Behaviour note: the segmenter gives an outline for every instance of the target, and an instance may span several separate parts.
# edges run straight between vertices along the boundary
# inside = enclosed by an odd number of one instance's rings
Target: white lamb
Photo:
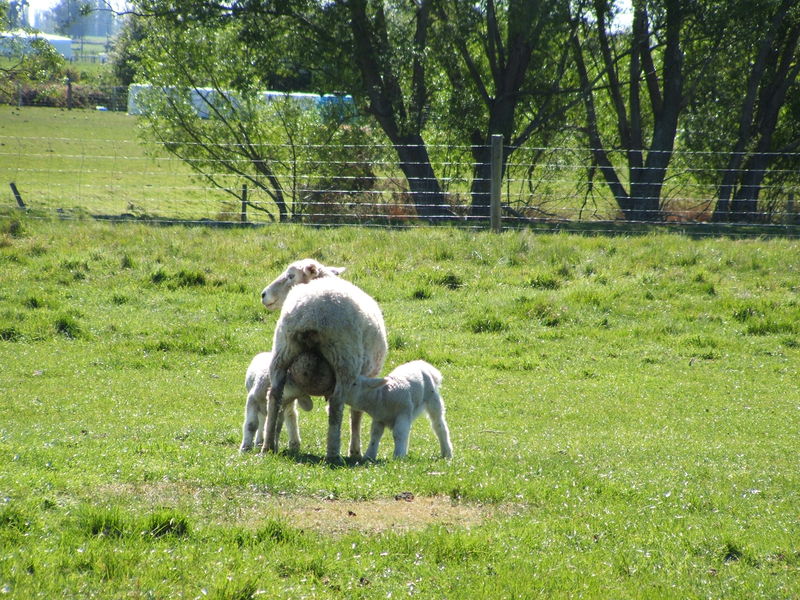
[[[399,458],[407,455],[411,423],[424,411],[427,412],[433,429],[438,438],[442,458],[452,458],[452,448],[448,427],[445,420],[445,408],[440,392],[442,376],[437,369],[425,361],[419,360],[400,365],[384,378],[359,377],[354,395],[350,395],[347,401],[354,408],[368,413],[372,418],[372,424],[370,441],[364,457],[375,461],[377,456],[378,446],[386,426],[392,430],[394,441],[394,457]]]
[[[334,385],[334,374],[322,356],[315,352],[303,352],[294,361],[289,370],[289,376],[284,391],[283,401],[279,409],[278,431],[281,423],[286,423],[289,437],[289,448],[293,453],[300,450],[300,438],[296,407],[298,403],[304,411],[311,411],[313,404],[310,396],[323,396],[332,392]],[[272,352],[257,354],[251,362],[245,377],[245,386],[248,391],[243,428],[243,438],[240,452],[246,452],[252,448],[254,435],[257,445],[262,446],[265,421],[267,412],[267,399],[270,386],[269,369],[272,359]]]
[[[269,369],[272,359],[272,352],[264,352],[256,355],[252,360],[246,372],[245,385],[247,392],[242,440],[240,452],[249,451],[253,446],[254,436],[256,445],[261,446],[263,442],[263,434],[267,411],[267,397],[270,386]],[[283,421],[286,425],[289,439],[289,449],[293,452],[299,451],[301,442],[297,420],[297,403],[305,411],[311,410],[313,403],[310,397],[294,385],[291,380],[285,385],[282,405]]]
[[[382,368],[388,348],[383,316],[375,300],[355,285],[336,276],[319,276],[297,286],[297,262],[262,291],[262,303],[269,309],[282,308],[275,331],[273,345],[273,359],[270,369],[271,386],[269,397],[263,450],[277,451],[278,408],[283,397],[288,370],[297,356],[306,351],[318,351],[332,369],[335,377],[334,390],[326,396],[329,403],[326,460],[339,461],[342,414],[344,405],[352,396],[359,375],[376,376]],[[360,430],[361,413],[354,409],[351,413],[351,431],[350,456],[357,459],[361,457]],[[316,271],[328,269],[317,263]]]
[[[244,408],[244,423],[242,427],[242,444],[238,451],[245,452],[253,448],[253,436],[257,447],[264,443],[264,423],[267,417],[267,395],[269,391],[269,366],[272,361],[272,352],[261,352],[253,357],[244,379],[244,384],[247,391],[247,402]],[[289,451],[294,452],[300,451],[300,430],[297,424],[297,404],[305,411],[311,410],[314,404],[310,396],[297,387],[290,378],[283,390],[283,401],[280,412],[283,417],[282,421],[286,424],[286,431],[289,436]]]

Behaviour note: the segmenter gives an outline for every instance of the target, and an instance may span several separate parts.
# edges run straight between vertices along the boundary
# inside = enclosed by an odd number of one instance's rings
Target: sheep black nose
[[[266,292],[264,291],[262,291],[261,298],[264,299],[266,295]]]

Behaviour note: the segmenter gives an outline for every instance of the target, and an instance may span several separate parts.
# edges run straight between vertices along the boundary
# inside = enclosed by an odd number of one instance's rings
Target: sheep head
[[[346,270],[342,267],[332,267],[326,266],[313,259],[303,259],[290,264],[283,273],[266,287],[261,294],[262,302],[268,310],[280,310],[289,292],[295,285],[304,284],[321,277],[338,276]]]

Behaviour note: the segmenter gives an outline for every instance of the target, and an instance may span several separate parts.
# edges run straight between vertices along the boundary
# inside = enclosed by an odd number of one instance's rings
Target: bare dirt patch
[[[322,500],[303,498],[294,498],[287,502],[283,502],[280,509],[284,517],[296,527],[331,535],[340,535],[352,532],[375,533],[386,531],[402,532],[421,529],[433,524],[455,527],[467,528],[480,524],[496,511],[496,507],[455,502],[447,496],[434,497],[384,498],[364,501]]]
[[[479,525],[489,519],[517,514],[522,510],[521,506],[510,504],[483,504],[463,502],[445,496],[421,497],[409,492],[403,492],[394,497],[365,500],[349,500],[252,492],[239,489],[198,488],[183,484],[159,482],[151,484],[125,485],[116,484],[94,492],[93,498],[105,498],[114,503],[122,502],[130,508],[146,510],[168,507],[191,512],[190,518],[205,520],[222,525],[236,525],[255,528],[268,519],[280,519],[299,529],[337,536],[353,533],[377,534],[385,531],[402,532],[422,529],[430,525],[440,525],[456,528],[468,528]]]

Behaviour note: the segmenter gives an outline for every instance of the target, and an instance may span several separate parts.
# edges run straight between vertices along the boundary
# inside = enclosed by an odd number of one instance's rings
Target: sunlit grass
[[[191,219],[216,218],[229,199],[225,193],[196,178],[186,164],[163,153],[150,153],[138,137],[136,118],[123,113],[29,107],[22,109],[0,105],[0,173],[4,181],[12,181],[16,183],[24,201],[30,208],[47,211],[61,211],[67,214],[86,214],[142,216]],[[1,194],[8,197],[8,205],[16,205],[7,185]]]
[[[0,220],[0,458],[6,466],[0,473],[0,586],[14,597],[388,597],[727,597],[792,597],[799,578],[797,442],[800,414],[796,369],[800,355],[800,249],[796,240],[693,239],[682,236],[589,237],[508,232],[498,236],[439,228],[392,232],[348,228],[321,230],[282,226],[254,231],[50,221],[4,213]],[[378,464],[331,467],[324,463],[326,419],[322,400],[301,417],[302,455],[238,455],[244,403],[243,374],[252,355],[269,348],[276,316],[259,305],[259,290],[290,261],[307,255],[348,269],[345,276],[375,296],[384,311],[391,345],[386,368],[422,357],[443,371],[445,400],[456,458],[439,461],[436,439],[424,419],[414,425],[408,461],[391,461],[391,436],[383,441]]]

